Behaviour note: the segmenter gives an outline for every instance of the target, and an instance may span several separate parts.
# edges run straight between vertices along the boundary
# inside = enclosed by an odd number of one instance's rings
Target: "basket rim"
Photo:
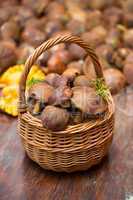
[[[37,130],[37,128],[42,128],[46,131],[47,131],[52,134],[72,134],[74,133],[83,131],[88,130],[96,126],[98,126],[103,123],[107,120],[111,118],[115,111],[115,105],[112,97],[110,93],[109,96],[107,103],[108,103],[108,110],[107,110],[105,115],[104,118],[97,119],[91,120],[74,125],[68,125],[64,130],[58,131],[53,131],[49,129],[48,129],[42,125],[41,120],[37,118],[36,117],[31,115],[28,111],[24,113],[19,114],[19,120],[21,120],[21,119],[25,121],[32,126],[35,126]]]

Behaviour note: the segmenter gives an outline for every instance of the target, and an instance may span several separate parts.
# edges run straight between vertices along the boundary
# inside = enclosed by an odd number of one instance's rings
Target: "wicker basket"
[[[101,160],[107,153],[112,140],[113,135],[114,121],[114,104],[111,95],[109,96],[108,101],[108,110],[105,116],[101,119],[93,120],[76,125],[69,125],[65,130],[57,132],[53,132],[43,127],[40,120],[32,116],[27,110],[26,100],[25,93],[26,80],[29,72],[32,66],[37,59],[42,53],[55,45],[65,42],[70,43],[74,43],[78,45],[84,49],[90,57],[92,59],[97,77],[103,77],[103,72],[97,57],[93,50],[91,47],[79,38],[79,37],[67,35],[51,39],[45,42],[35,50],[33,54],[28,59],[25,65],[25,69],[23,74],[21,78],[19,90],[19,120],[18,124],[19,132],[22,142],[27,153],[30,158],[37,163],[43,168],[51,170],[60,172],[62,171],[69,172],[85,170],[96,164],[98,164]]]

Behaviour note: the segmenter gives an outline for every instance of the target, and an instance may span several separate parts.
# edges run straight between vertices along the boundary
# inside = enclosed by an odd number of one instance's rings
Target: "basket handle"
[[[41,45],[37,48],[36,49],[33,53],[27,60],[25,64],[25,68],[20,80],[19,89],[19,105],[18,109],[19,113],[23,113],[26,112],[27,109],[26,100],[25,94],[26,84],[27,77],[32,66],[40,55],[50,48],[56,45],[64,42],[69,43],[74,43],[78,45],[84,49],[90,57],[94,65],[95,70],[97,78],[103,78],[103,73],[102,68],[100,64],[97,56],[92,48],[82,40],[79,37],[70,35],[65,35],[63,36],[59,36],[48,40]]]

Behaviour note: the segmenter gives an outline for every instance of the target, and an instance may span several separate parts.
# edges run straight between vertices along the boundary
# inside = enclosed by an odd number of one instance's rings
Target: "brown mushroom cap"
[[[41,82],[39,83],[34,84],[30,89],[29,88],[28,95],[29,97],[33,97],[34,99],[47,103],[49,98],[52,94],[54,90],[54,88],[46,83],[45,82]]]
[[[60,20],[65,13],[65,9],[63,4],[56,1],[57,2],[53,1],[50,3],[49,3],[46,9],[46,13],[48,13],[48,18],[51,20],[56,20],[54,19],[59,20]]]
[[[89,5],[90,8],[97,9],[102,9],[113,4],[114,0],[90,0]]]
[[[27,43],[35,47],[37,47],[42,44],[45,40],[46,39],[46,35],[40,30],[34,27],[26,27],[22,34],[22,39]]]
[[[63,72],[63,76],[65,76],[68,80],[73,81],[76,76],[80,75],[80,70],[75,68],[68,68]]]
[[[68,79],[64,76],[62,76],[56,73],[52,73],[48,74],[45,78],[45,80],[47,83],[55,88],[62,86],[66,86],[68,81]]]
[[[118,92],[124,87],[126,81],[125,78],[124,74],[120,71],[116,69],[115,69],[111,68],[113,69],[108,69],[104,71],[104,75],[106,83],[110,90],[112,94],[116,94]]]
[[[61,61],[65,64],[68,64],[71,60],[71,56],[70,52],[64,49],[60,50],[59,50],[55,53],[60,57]]]
[[[17,22],[18,22],[21,27],[21,28],[25,28],[24,27],[26,23],[29,19],[33,18],[34,14],[33,14],[32,10],[27,7],[23,6],[18,6],[17,11],[16,10],[17,14],[13,16],[13,19]]]
[[[133,84],[133,63],[126,63],[124,66],[124,74],[128,83],[131,84]]]
[[[22,43],[17,50],[17,55],[19,64],[20,63],[24,63],[29,56],[34,52],[35,48],[32,46],[26,43]]]
[[[121,43],[121,36],[120,32],[117,28],[114,28],[110,29],[110,30],[107,36],[106,40],[106,44],[115,49],[116,48],[120,47]]]
[[[43,111],[41,117],[42,122],[44,127],[45,127],[51,130],[56,131],[63,130],[67,126],[69,119],[69,113],[64,109],[53,106],[47,106]]]
[[[128,56],[126,58],[125,63],[132,63],[133,65],[133,52],[132,51],[130,52],[129,50]]]
[[[8,6],[4,7],[4,10],[1,6],[0,9],[0,25],[1,25],[7,21],[8,21],[10,17],[14,14],[14,7],[17,8],[14,6],[9,6],[7,7]]]
[[[73,60],[77,60],[82,59],[84,58],[86,54],[85,50],[76,44],[70,44],[70,46],[68,48],[70,53]]]
[[[14,65],[15,64],[17,59],[16,52],[16,47],[13,42],[2,41],[4,42],[0,42],[0,73],[1,73],[7,68],[10,66]]]
[[[122,9],[119,8],[114,6],[110,6],[112,7],[109,7],[105,9],[103,14],[104,18],[104,22],[105,21],[107,26],[110,27],[114,27],[118,25],[116,24],[122,24],[123,20],[123,14],[124,14]]]
[[[81,33],[85,31],[85,23],[84,23],[81,21],[74,19],[70,19],[67,24],[67,26],[66,26],[68,30],[69,30],[74,34],[76,35]],[[75,53],[76,57],[77,57],[77,56]],[[80,56],[79,54],[78,58]]]
[[[87,30],[90,30],[95,27],[101,24],[102,24],[103,20],[103,15],[101,11],[99,10],[92,10],[87,13],[88,15],[87,14],[86,26]]]
[[[98,44],[99,45],[105,42],[105,41],[107,34],[107,30],[102,26],[96,26],[98,27],[94,27],[91,31],[87,32],[84,32],[81,36],[83,40],[89,44],[93,45],[95,48]]]
[[[78,86],[73,88],[72,87],[73,95],[71,99],[73,105],[74,103],[74,106],[89,116],[96,116],[104,113],[107,109],[107,104],[101,97],[97,95],[95,89],[90,87],[82,86]]]
[[[91,86],[91,84],[87,77],[84,75],[79,75],[81,76],[77,76],[74,81],[74,86]]]
[[[133,1],[132,0],[128,0],[124,2],[123,6],[125,11],[130,12],[128,13],[132,13],[133,11]]]
[[[11,39],[18,40],[20,35],[20,29],[19,25],[15,22],[11,21],[9,21],[5,23],[1,26],[1,34],[3,39],[8,39],[6,40]]]
[[[49,37],[53,37],[51,36],[58,32],[62,30],[63,28],[63,27],[60,21],[55,19],[51,19],[53,20],[47,21],[47,22],[44,29],[45,29],[45,31]]]
[[[124,24],[127,26],[125,27],[132,28],[133,26],[133,14],[128,12],[126,14],[125,12],[124,19]]]
[[[82,73],[83,75],[83,62],[84,64],[83,60],[78,60],[80,61],[74,61],[70,62],[67,66],[67,68],[75,68],[79,70],[81,75]]]
[[[49,58],[48,63],[48,68],[50,73],[55,73],[62,74],[66,68],[65,65],[62,60],[60,56],[61,55],[59,55],[56,53],[54,54]]]
[[[70,87],[66,86],[61,86],[57,88],[56,88],[53,93],[49,98],[49,104],[56,105],[64,107],[69,107],[70,105],[70,99],[72,95],[72,91]]]
[[[130,29],[126,31],[125,30],[124,39],[124,44],[127,46],[132,48],[133,46],[133,28],[131,29]]]
[[[41,17],[42,18],[37,18],[34,16],[32,17],[26,21],[25,26],[26,27],[34,27],[35,28],[43,31],[47,21],[45,16]]]
[[[34,11],[34,12],[37,16],[41,15],[44,11],[49,2],[49,0],[36,0],[38,1],[34,0],[27,0],[29,1],[25,0],[22,0],[22,3],[23,5],[28,7]]]

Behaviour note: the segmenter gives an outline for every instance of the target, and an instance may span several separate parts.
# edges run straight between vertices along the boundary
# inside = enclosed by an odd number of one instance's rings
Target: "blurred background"
[[[6,87],[12,85],[16,85],[15,89],[11,87],[6,90],[7,93],[1,92],[0,105],[1,110],[5,110],[4,107],[3,96],[8,94],[8,104],[10,104],[10,100],[13,94],[12,91],[15,91],[15,98],[18,94],[17,89],[20,76],[21,73],[17,73],[23,70],[22,69],[27,58],[34,50],[37,47],[46,40],[56,35],[69,34],[79,35],[84,41],[93,46],[99,58],[104,71],[105,80],[113,95],[118,94],[123,88],[131,86],[133,83],[133,6],[133,0],[55,0],[1,0],[0,3],[0,76],[1,74],[0,83],[1,91]],[[86,52],[75,44],[65,45],[67,44],[61,44],[53,48],[52,48],[41,56],[36,63],[44,73],[55,72],[61,74],[66,67],[76,67],[80,68],[84,66],[85,70],[89,70],[89,75],[88,79],[92,79],[95,78],[95,74],[92,63],[85,58]],[[13,66],[17,66],[11,71],[3,78],[4,73]],[[132,87],[130,87],[130,93],[132,93]],[[14,74],[12,79],[10,74]],[[21,70],[18,70],[20,65]]]

